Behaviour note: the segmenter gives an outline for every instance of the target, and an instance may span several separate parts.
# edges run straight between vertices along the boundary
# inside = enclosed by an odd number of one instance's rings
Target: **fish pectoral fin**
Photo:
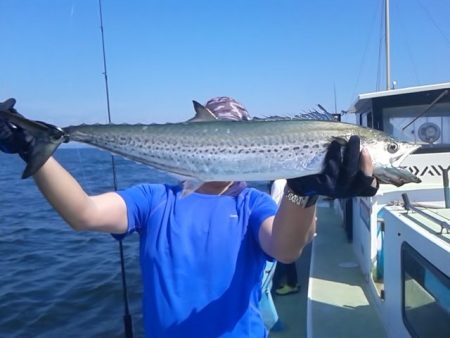
[[[198,102],[194,100],[193,103],[195,112],[196,112],[195,116],[191,119],[190,119],[186,122],[198,122],[213,121],[217,120],[217,117],[207,108]]]
[[[330,140],[338,142],[341,146],[345,146],[347,143],[347,139],[346,139],[342,137],[332,137],[332,139]]]
[[[182,186],[183,188],[181,196],[184,197],[188,196],[189,195],[198,189],[204,182],[199,180],[191,179],[187,179],[182,182]]]

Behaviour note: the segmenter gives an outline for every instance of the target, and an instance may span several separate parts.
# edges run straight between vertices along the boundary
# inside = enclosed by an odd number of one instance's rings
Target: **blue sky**
[[[295,114],[321,103],[330,111],[334,110],[334,86],[338,110],[348,108],[358,93],[384,88],[384,50],[379,62],[379,53],[382,0],[311,1],[255,0],[123,1],[103,0],[103,14],[113,122],[158,123],[182,121],[192,117],[192,99],[204,102],[210,97],[222,95],[232,96],[242,102],[254,116]],[[2,44],[0,55],[0,99],[15,97],[18,101],[17,108],[26,116],[63,126],[81,123],[107,122],[98,4],[98,0],[0,0],[0,40]],[[450,81],[450,0],[391,0],[392,78],[402,87]]]

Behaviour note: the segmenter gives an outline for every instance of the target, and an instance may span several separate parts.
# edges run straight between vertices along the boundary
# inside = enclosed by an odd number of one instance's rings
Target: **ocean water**
[[[73,231],[49,205],[41,195],[31,179],[23,180],[19,179],[25,164],[17,156],[0,154],[0,337],[59,337],[124,337],[123,320],[124,309],[121,282],[119,244],[109,234]],[[75,149],[59,149],[55,156],[77,179],[88,193],[94,194],[113,190],[111,156],[107,153],[89,148]],[[141,310],[141,284],[138,251],[138,235],[134,234],[124,239],[124,248],[130,310],[132,316],[135,337],[143,337],[143,326]],[[145,182],[162,182],[175,183],[173,179],[162,173],[124,159],[116,158],[117,181],[119,189]],[[266,182],[258,182],[253,186],[266,190]]]

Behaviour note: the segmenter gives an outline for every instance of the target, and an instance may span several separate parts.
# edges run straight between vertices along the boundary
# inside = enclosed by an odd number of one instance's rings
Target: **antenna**
[[[391,82],[391,77],[390,50],[390,0],[385,0],[385,32],[386,54],[386,90],[390,90]]]
[[[335,83],[333,84],[334,96],[334,108],[335,114],[338,114],[337,107],[337,102],[336,87]]]

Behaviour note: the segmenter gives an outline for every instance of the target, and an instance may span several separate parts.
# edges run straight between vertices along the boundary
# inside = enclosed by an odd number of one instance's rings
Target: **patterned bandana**
[[[222,96],[224,97],[216,97],[211,99],[206,103],[205,107],[209,109],[218,119],[225,120],[232,120],[236,121],[243,120],[250,120],[249,114],[244,106],[234,99],[230,97]]]
[[[221,97],[216,97],[211,99],[206,103],[205,107],[209,109],[218,119],[223,120],[234,120],[232,121],[249,120],[250,118],[249,114],[244,106],[234,99],[230,97],[223,96]],[[246,182],[242,181],[235,181],[222,195],[234,196],[238,196],[247,186]]]

